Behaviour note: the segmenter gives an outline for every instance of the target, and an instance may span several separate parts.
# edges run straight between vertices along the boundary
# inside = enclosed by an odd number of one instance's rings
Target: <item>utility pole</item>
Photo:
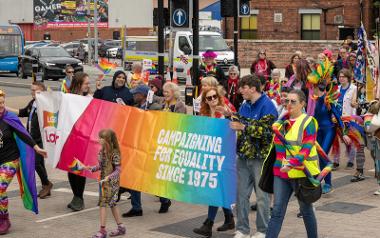
[[[237,0],[234,4],[234,63],[237,67],[239,63],[238,56],[238,4],[239,4]]]
[[[90,0],[87,0],[87,16],[88,26],[87,30],[88,48],[88,64],[91,65],[92,59],[92,55],[91,38],[91,13],[90,4]]]
[[[198,89],[199,83],[199,58],[200,60],[199,51],[199,0],[193,0],[193,20],[192,24],[193,30],[193,66],[192,66],[195,85],[195,93],[194,95],[197,99],[199,91],[198,93],[199,87]]]
[[[95,38],[94,49],[94,59],[96,65],[98,62],[98,36],[97,19],[98,15],[97,4],[97,0],[94,0],[94,32]]]
[[[158,0],[158,74],[164,77],[164,31],[165,24],[164,19],[164,0]]]

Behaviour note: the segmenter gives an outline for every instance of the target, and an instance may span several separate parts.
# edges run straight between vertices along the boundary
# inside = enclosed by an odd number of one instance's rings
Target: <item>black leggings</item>
[[[49,185],[48,175],[45,166],[44,161],[44,157],[37,153],[35,153],[35,169],[41,181],[41,184],[47,186],[45,185]],[[40,147],[42,148],[41,145]]]
[[[83,201],[83,194],[85,189],[86,179],[85,177],[77,175],[72,173],[68,173],[68,177],[71,188],[73,192],[74,196],[81,198]]]

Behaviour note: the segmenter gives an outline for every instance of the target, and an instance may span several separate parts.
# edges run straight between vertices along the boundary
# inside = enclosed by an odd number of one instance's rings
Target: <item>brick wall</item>
[[[62,29],[58,29],[36,30],[33,31],[33,40],[35,41],[42,40],[45,32],[49,32],[52,40],[63,42],[67,42],[72,41],[78,39],[86,38],[87,32],[87,28],[64,28]],[[136,36],[145,36],[150,34],[151,28],[127,28],[127,35]],[[113,31],[121,31],[117,28],[98,28],[100,39],[113,39]],[[93,28],[92,33],[93,35]]]
[[[342,25],[347,28],[360,28],[360,0],[342,0],[338,1],[324,0],[313,1],[309,0],[251,0],[251,8],[259,11],[257,18],[257,39],[286,39],[301,40],[301,28],[302,30],[301,16],[299,13],[299,9],[303,8],[310,9],[328,9],[320,14],[320,40],[339,40],[339,29],[337,24],[334,24],[334,16],[338,15],[342,15],[344,19],[344,23]],[[363,22],[368,33],[373,29],[374,20],[372,16],[372,8],[373,10],[372,0],[363,0]],[[233,18],[227,18],[227,38],[233,38]],[[274,23],[274,13],[282,13],[283,21],[280,23]],[[225,23],[223,19],[222,25],[222,29],[226,29],[224,27]]]
[[[312,41],[290,40],[239,40],[238,52],[239,62],[241,67],[244,68],[250,67],[253,61],[256,59],[259,49],[266,49],[268,59],[272,60],[275,65],[279,68],[284,68],[290,63],[290,59],[294,52],[299,50],[303,52],[303,56],[306,57],[310,56],[316,59],[318,54],[322,52],[326,48],[330,48],[333,52],[333,57],[337,58],[337,54],[342,42],[340,41]],[[227,40],[227,45],[233,45],[233,40]]]

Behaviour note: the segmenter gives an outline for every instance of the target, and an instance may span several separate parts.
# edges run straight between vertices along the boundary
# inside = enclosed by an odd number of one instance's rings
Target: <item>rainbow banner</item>
[[[110,128],[116,132],[121,148],[122,161],[121,186],[147,193],[184,202],[217,206],[229,208],[236,202],[236,133],[230,129],[228,120],[156,111],[145,111],[135,108],[81,96],[69,94],[61,94],[62,98],[58,118],[57,134],[58,138],[54,155],[58,157],[57,168],[70,172],[79,162],[85,166],[91,166],[97,164],[97,155],[100,148],[98,141],[98,133],[101,129]],[[92,178],[97,178],[99,174],[76,170],[80,175]]]

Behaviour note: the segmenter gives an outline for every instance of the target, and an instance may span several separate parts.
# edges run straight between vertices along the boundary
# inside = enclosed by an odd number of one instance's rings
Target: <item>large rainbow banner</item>
[[[70,171],[71,166],[76,163],[75,158],[84,165],[95,165],[97,161],[97,154],[100,148],[98,141],[98,133],[101,129],[110,128],[116,132],[121,147],[122,161],[121,186],[159,196],[189,203],[219,206],[230,208],[236,199],[236,133],[230,129],[228,120],[156,111],[145,111],[135,108],[86,97],[68,94],[61,94],[62,98],[58,118],[56,147],[53,160],[57,162],[56,167],[63,170]],[[83,176],[95,178],[98,176],[87,171],[79,174]],[[41,94],[37,97],[49,96]]]

